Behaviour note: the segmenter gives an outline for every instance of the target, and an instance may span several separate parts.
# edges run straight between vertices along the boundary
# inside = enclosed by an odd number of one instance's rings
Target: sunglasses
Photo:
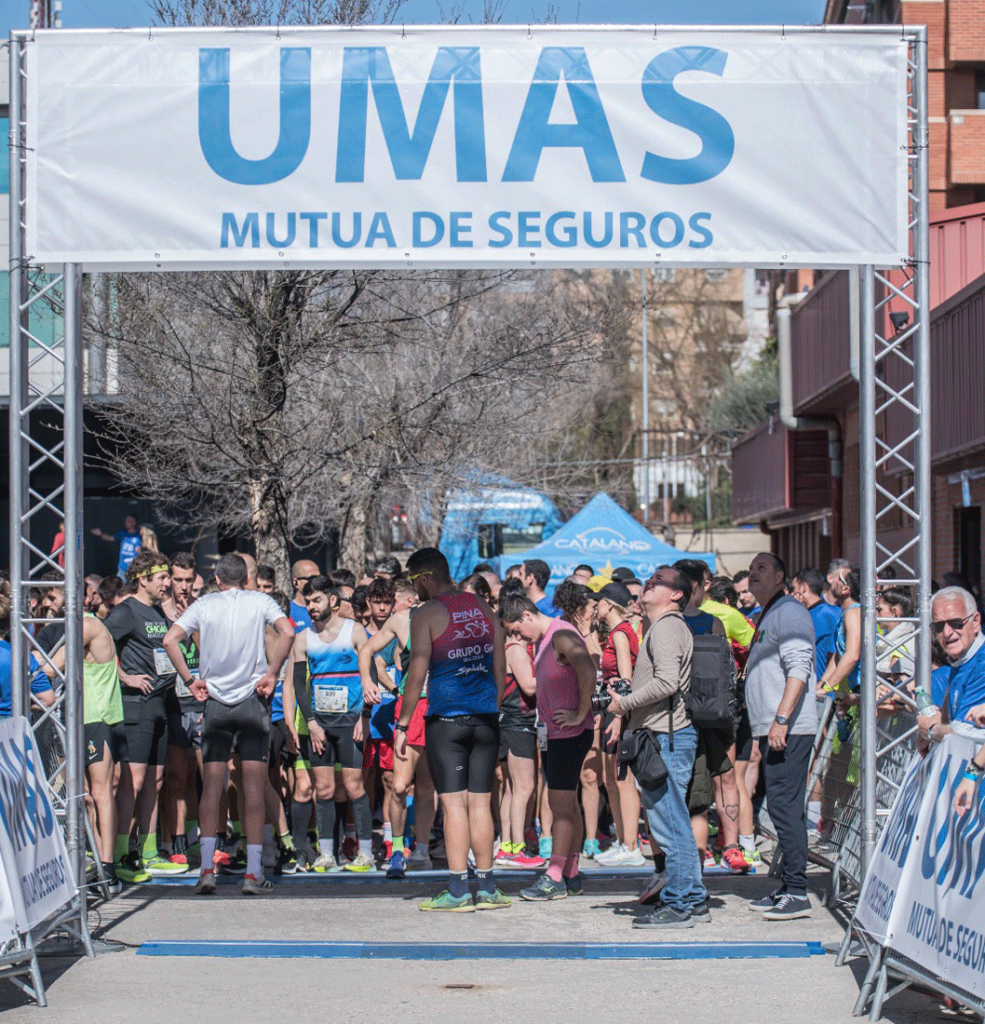
[[[644,587],[644,592],[659,586],[665,586],[673,589],[675,585],[656,577],[653,577],[647,581]]]
[[[935,620],[930,623],[930,629],[934,635],[938,635],[942,633],[945,627],[949,627],[956,632],[960,630],[976,613],[972,613],[963,618],[956,618],[944,620]]]
[[[422,572],[408,575],[407,577],[408,581],[412,582],[421,577],[432,574],[430,571],[424,571]]]

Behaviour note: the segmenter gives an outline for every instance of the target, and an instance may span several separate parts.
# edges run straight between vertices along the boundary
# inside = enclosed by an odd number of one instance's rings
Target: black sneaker
[[[242,851],[232,856],[229,862],[220,867],[221,874],[240,875],[246,875],[247,859],[245,851]]]
[[[791,893],[784,893],[772,908],[763,913],[763,918],[767,920],[789,920],[811,916],[812,908],[809,897],[795,895]]]
[[[580,871],[573,878],[565,877],[564,882],[568,895],[577,896],[583,895],[584,891],[583,882],[583,876]]]
[[[632,928],[651,929],[677,929],[692,928],[695,922],[690,912],[686,911],[679,911],[666,905],[660,905],[648,914],[633,918]]]
[[[295,874],[298,870],[298,866],[296,854],[293,849],[281,848],[278,854],[278,860],[274,868],[274,873],[277,878],[285,874]]]
[[[762,912],[772,910],[786,893],[780,889],[768,895],[753,901],[748,904],[748,909],[754,912]]]
[[[709,906],[706,900],[705,900],[690,909],[691,920],[697,924],[711,923],[712,919]]]

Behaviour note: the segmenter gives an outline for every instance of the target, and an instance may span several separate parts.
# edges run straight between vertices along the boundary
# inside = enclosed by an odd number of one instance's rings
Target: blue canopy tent
[[[619,566],[630,567],[641,581],[647,579],[661,564],[670,564],[682,558],[702,559],[715,572],[716,559],[713,553],[681,551],[653,536],[606,494],[600,493],[546,541],[518,555],[505,556],[499,560],[502,572],[508,565],[536,558],[545,561],[551,568],[551,579],[546,589],[549,595],[580,564],[590,565],[598,572],[607,572]]]
[[[528,544],[541,542],[551,536],[562,524],[560,513],[545,495],[501,477],[487,476],[475,481],[474,486],[456,489],[448,495],[447,511],[443,521],[439,548],[448,560],[452,578],[458,580],[469,574],[478,562],[486,561],[493,565],[500,555],[504,565],[514,564],[518,556],[508,552],[521,550]]]

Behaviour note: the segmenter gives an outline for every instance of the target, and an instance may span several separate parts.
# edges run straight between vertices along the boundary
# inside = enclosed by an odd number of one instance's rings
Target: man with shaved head
[[[296,633],[311,627],[312,623],[307,611],[303,590],[306,584],[312,579],[321,574],[318,565],[310,560],[299,560],[292,565],[291,572],[294,594],[291,601],[290,610],[290,616],[295,626]]]
[[[256,560],[252,555],[244,553],[239,553],[247,567],[247,580],[243,590],[258,591],[258,564]]]

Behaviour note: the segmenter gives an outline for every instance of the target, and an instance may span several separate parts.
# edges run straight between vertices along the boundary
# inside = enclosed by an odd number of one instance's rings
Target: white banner
[[[953,810],[954,793],[968,761],[983,741],[950,734],[926,759],[915,755],[880,838],[877,851],[863,884],[854,920],[884,946],[918,964],[930,974],[978,997],[985,995],[985,918],[981,912],[985,893],[985,788],[980,783],[972,809],[959,818]]]
[[[184,267],[697,265],[791,266],[897,265],[906,258],[906,41],[897,29],[826,31],[580,27],[454,27],[40,31],[27,37],[28,253],[38,263],[82,262],[93,268],[180,269]]]
[[[10,900],[12,914],[0,909],[0,925],[12,916],[19,932],[28,932],[73,899],[75,890],[62,830],[55,817],[32,733],[26,719],[18,717],[0,721],[0,861],[6,885],[0,893]]]

